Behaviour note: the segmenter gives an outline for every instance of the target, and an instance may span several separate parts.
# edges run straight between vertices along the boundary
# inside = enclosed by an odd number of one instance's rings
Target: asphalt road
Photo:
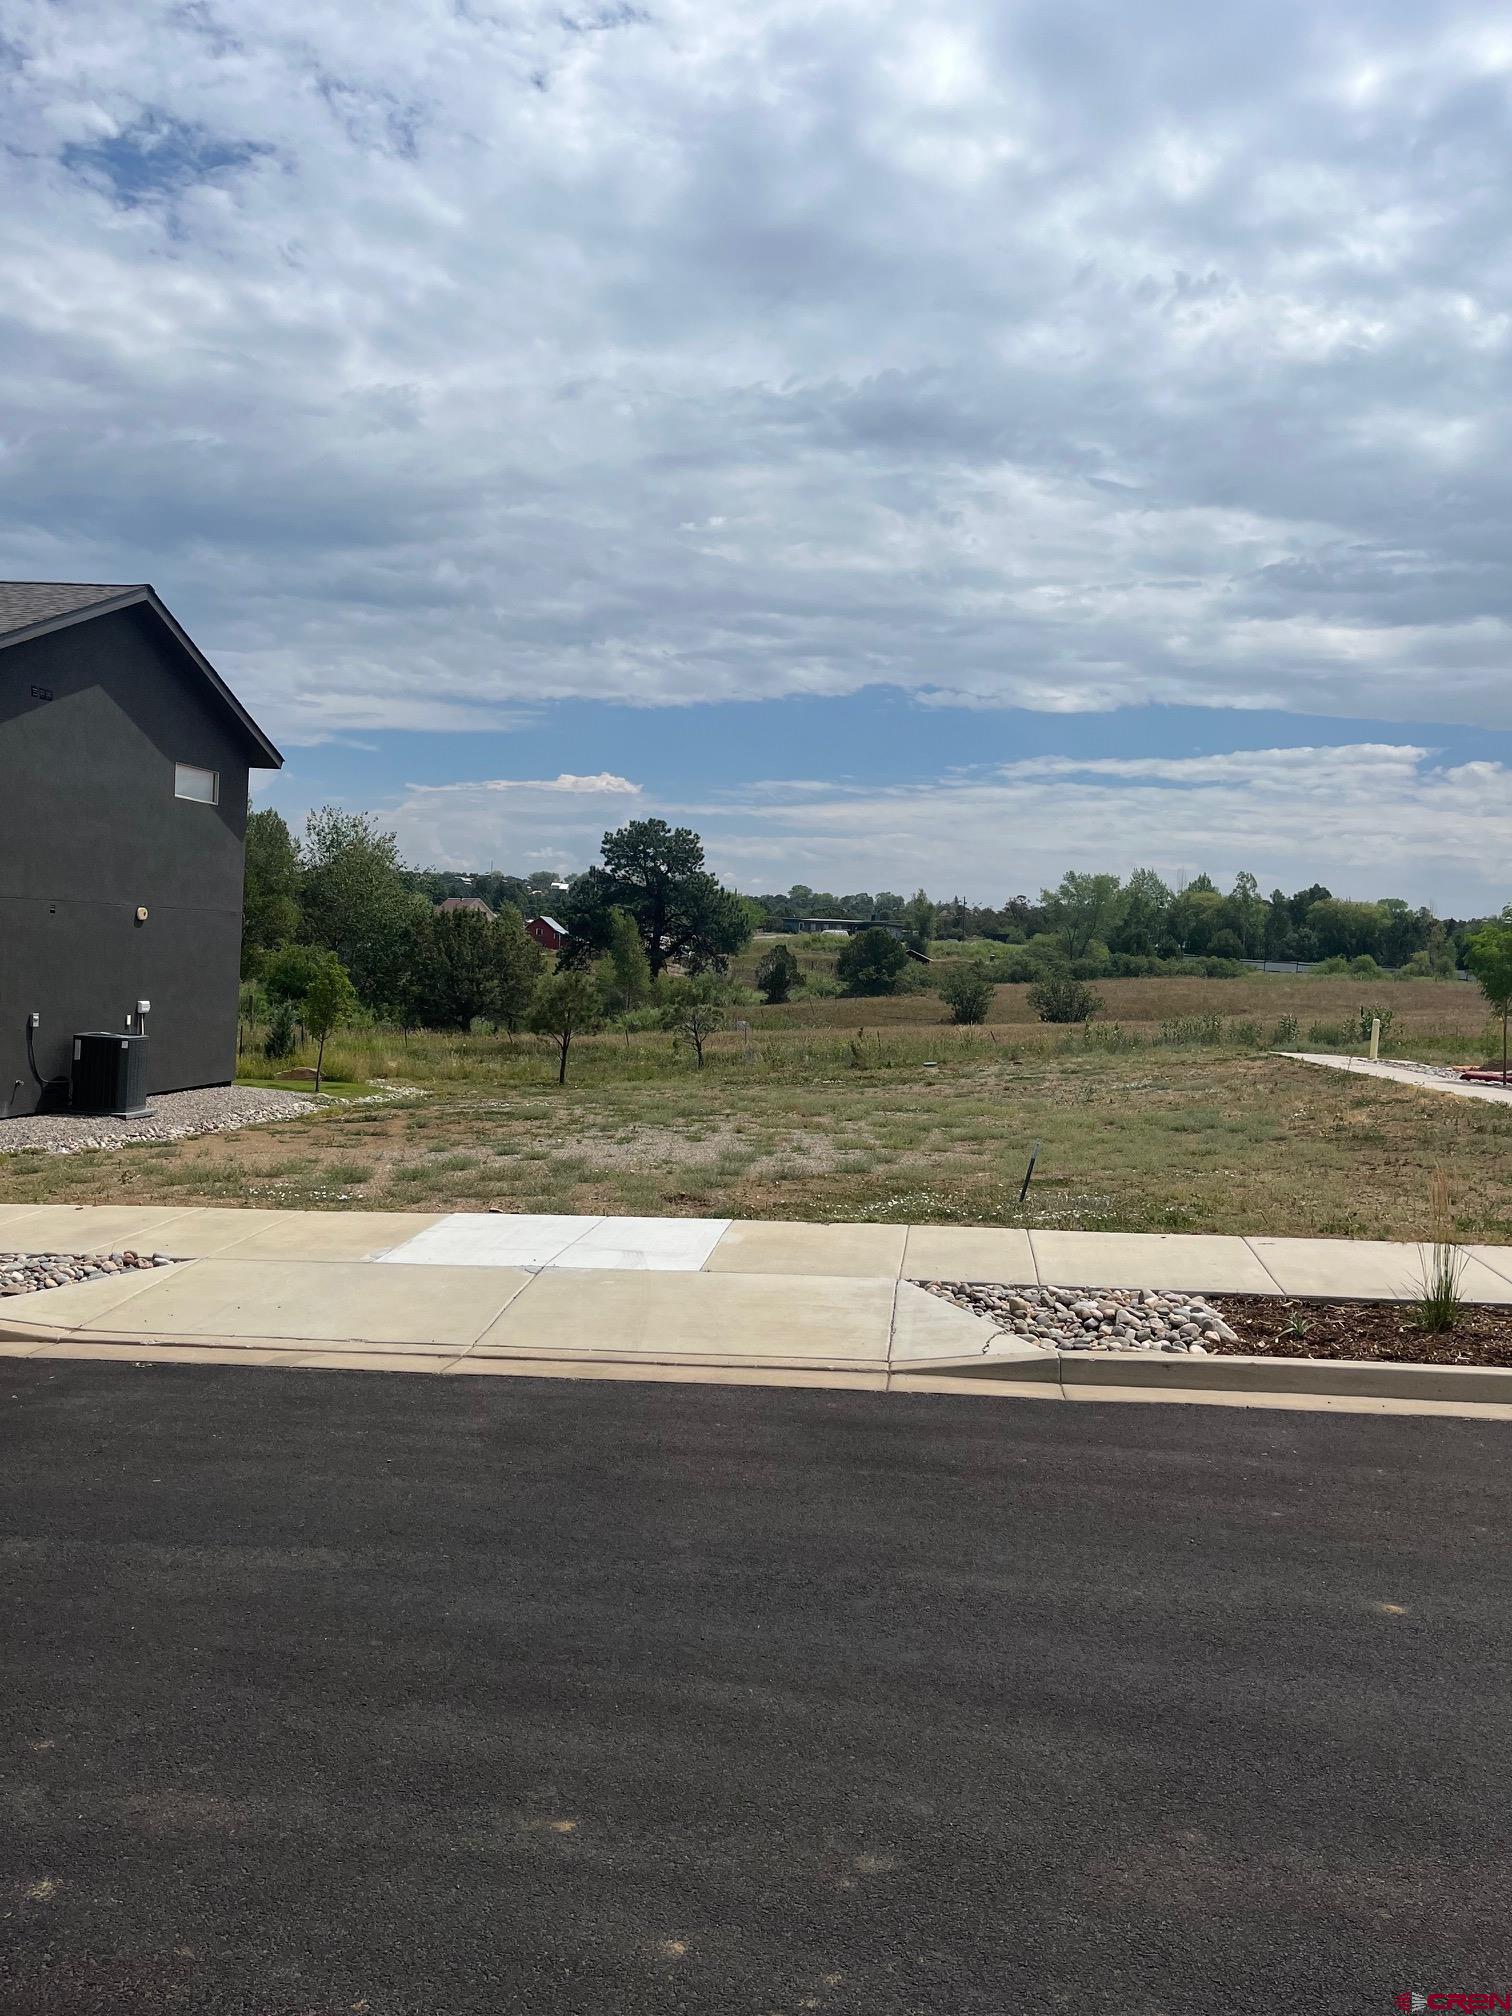
[[[973,2016],[1023,2011],[1388,2011],[1402,1989],[1483,1991],[1512,1985],[1511,1430],[1485,1423],[692,1387],[14,1362],[0,1370],[0,1755],[0,2008],[9,2016],[161,2016],[159,2012],[744,2016]]]

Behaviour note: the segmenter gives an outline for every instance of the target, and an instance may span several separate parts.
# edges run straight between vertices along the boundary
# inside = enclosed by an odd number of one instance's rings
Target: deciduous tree
[[[345,968],[333,954],[326,953],[306,992],[303,1005],[303,1019],[308,1033],[317,1043],[315,1090],[318,1095],[322,1085],[324,1052],[327,1040],[337,1027],[349,1020],[357,1006],[357,996]]]
[[[423,914],[425,899],[408,887],[394,834],[382,830],[371,816],[327,806],[308,814],[301,893],[304,937],[335,952],[349,974],[360,1000],[371,1009],[393,1006],[398,992],[406,942],[417,914]]]
[[[728,984],[716,974],[704,973],[679,977],[668,984],[662,1014],[662,1026],[693,1047],[698,1068],[703,1068],[706,1042],[711,1035],[725,1025],[729,998]]]
[[[300,860],[298,845],[281,815],[270,808],[248,812],[245,842],[241,972],[244,978],[257,976],[268,954],[296,937],[301,923],[298,895]]]
[[[1105,940],[1118,917],[1121,889],[1117,874],[1089,874],[1069,869],[1056,889],[1041,891],[1041,903],[1048,928],[1058,936],[1069,961],[1083,957],[1093,943]]]
[[[528,1027],[556,1047],[559,1059],[558,1084],[565,1085],[571,1044],[577,1035],[591,1031],[597,1025],[600,1015],[600,995],[591,973],[574,969],[543,976],[537,983],[528,1012]]]
[[[1465,961],[1493,1011],[1500,1019],[1502,1036],[1502,1075],[1504,1084],[1508,1077],[1508,1024],[1512,1011],[1512,905],[1497,919],[1485,924],[1469,938]]]

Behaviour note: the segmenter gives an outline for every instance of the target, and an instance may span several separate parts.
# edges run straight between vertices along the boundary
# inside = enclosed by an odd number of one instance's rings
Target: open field
[[[1390,1010],[1393,1017],[1381,1054],[1450,1061],[1478,1061],[1492,1052],[1488,1010],[1477,988],[1461,983],[1418,980],[1385,983],[1333,978],[1254,974],[1236,981],[1195,978],[1106,979],[1090,983],[1105,1004],[1093,1024],[1093,1040],[1155,1044],[1170,1025],[1215,1018],[1230,1026],[1253,1024],[1249,1048],[1266,1047],[1285,1016],[1296,1019],[1302,1041],[1313,1046],[1346,1049],[1362,1008]],[[948,1025],[939,995],[932,991],[914,991],[876,999],[835,997],[805,1000],[801,993],[784,1007],[743,1011],[756,1031],[868,1028],[938,1030],[943,1041],[973,1034]],[[1056,1048],[1083,1042],[1080,1032],[1039,1023],[1029,1003],[1027,984],[997,986],[984,1029],[1020,1048]]]
[[[1022,1049],[985,1033],[898,1031],[848,1062],[849,1038],[818,1030],[755,1043],[750,1064],[733,1037],[701,1074],[661,1036],[596,1040],[564,1092],[551,1083],[547,1060],[533,1044],[488,1038],[413,1040],[408,1075],[433,1087],[423,1104],[329,1111],[232,1135],[63,1157],[34,1154],[0,1157],[0,1201],[121,1201],[719,1215],[1383,1237],[1425,1236],[1431,1169],[1448,1168],[1463,1236],[1512,1243],[1512,1114],[1430,1092],[1325,1072],[1261,1054],[1176,1046],[1107,1051]],[[1016,1201],[1030,1145],[1043,1144],[1028,1204]]]

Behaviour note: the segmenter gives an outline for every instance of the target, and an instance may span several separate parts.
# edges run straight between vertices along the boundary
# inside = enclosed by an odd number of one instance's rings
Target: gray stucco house
[[[149,1093],[227,1082],[234,1076],[248,770],[280,767],[283,759],[149,585],[0,582],[0,1117],[65,1099],[76,1032],[125,1030],[145,1000]]]

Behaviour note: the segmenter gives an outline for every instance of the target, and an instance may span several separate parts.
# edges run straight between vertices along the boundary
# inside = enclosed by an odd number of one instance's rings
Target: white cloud
[[[574,795],[639,795],[641,786],[613,773],[603,772],[592,776],[562,773],[552,780],[498,779],[472,781],[461,780],[440,785],[411,784],[406,788],[415,798],[443,794],[469,796],[479,794],[507,792],[538,792]]]
[[[536,0],[503,13],[433,0],[377,12],[324,5],[12,0],[0,64],[5,183],[0,210],[0,466],[10,500],[0,573],[154,580],[278,738],[293,744],[353,730],[497,729],[557,695],[669,704],[888,685],[974,704],[1074,711],[1153,700],[1511,727],[1506,34],[1447,0],[1238,0],[1226,8],[1131,9],[1120,0],[874,0],[689,0],[568,12]]]
[[[485,785],[410,791],[386,812],[412,860],[467,869],[540,857],[578,869],[596,858],[604,828],[632,816],[661,816],[700,831],[715,871],[746,891],[784,889],[797,881],[837,891],[925,886],[933,893],[996,901],[1055,882],[1068,866],[1120,871],[1151,864],[1169,878],[1204,870],[1226,887],[1241,869],[1290,890],[1321,879],[1340,894],[1365,897],[1393,894],[1458,914],[1499,908],[1506,901],[1505,862],[1512,857],[1512,769],[1490,761],[1445,765],[1427,748],[1409,744],[1247,750],[1180,758],[1077,759],[1047,756],[950,774],[928,783],[882,789],[806,778],[693,801],[645,792],[636,803],[586,818],[574,795],[534,784],[501,795]]]
[[[1169,877],[1204,869],[1226,886],[1242,868],[1289,890],[1321,878],[1342,895],[1398,894],[1444,908],[1499,907],[1506,899],[1504,863],[1512,854],[1512,771],[1494,762],[1441,766],[1430,751],[1412,746],[1356,745],[1347,747],[1270,749],[1176,759],[1032,759],[919,786],[876,792],[838,791],[828,800],[748,802],[722,816],[715,806],[691,808],[718,866],[744,887],[786,887],[793,879],[836,890],[914,885],[994,902],[1056,881],[1067,866],[1095,869],[1154,865]]]
[[[564,773],[553,779],[489,779],[432,785],[411,784],[380,814],[398,833],[407,857],[422,865],[472,869],[543,861],[581,866],[596,857],[604,831],[642,813],[640,785],[612,772],[589,776]],[[279,795],[279,802],[298,818],[304,810],[298,783]]]

